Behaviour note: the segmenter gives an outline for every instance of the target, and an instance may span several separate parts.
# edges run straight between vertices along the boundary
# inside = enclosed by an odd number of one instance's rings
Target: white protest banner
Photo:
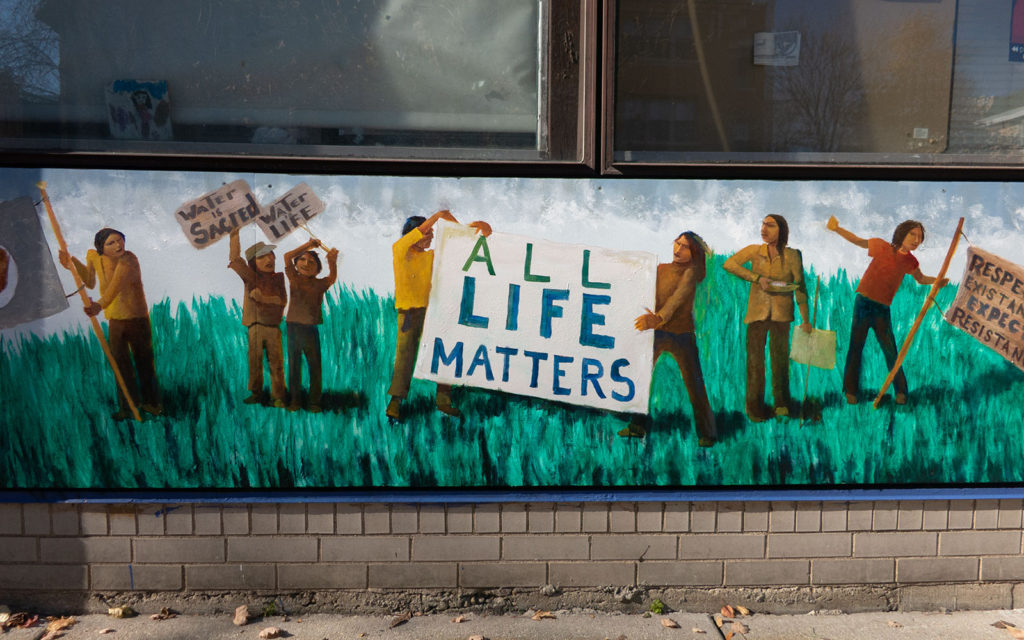
[[[258,225],[272,242],[278,241],[302,226],[325,210],[325,205],[307,184],[300,183],[285,194],[264,207],[262,213],[257,221]]]
[[[42,231],[37,213],[31,199],[24,197],[12,201],[0,202],[0,329],[51,316],[64,310],[69,306],[48,245]]]
[[[228,236],[233,229],[243,227],[255,221],[261,213],[261,208],[247,183],[243,180],[237,180],[184,204],[176,212],[175,217],[192,246],[198,249],[208,247],[224,237]]]
[[[1024,268],[976,247],[969,247],[964,275],[955,300],[948,310],[945,317],[947,322],[971,335],[1024,371]]]
[[[416,377],[456,385],[468,385],[614,411],[647,413],[653,353],[653,331],[637,332],[633,320],[654,304],[657,263],[653,254],[556,243],[496,232],[485,238],[471,227],[443,222],[437,224],[431,291],[415,371]]]

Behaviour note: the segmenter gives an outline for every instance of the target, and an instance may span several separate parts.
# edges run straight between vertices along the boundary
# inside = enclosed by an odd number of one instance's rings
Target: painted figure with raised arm
[[[675,359],[690,398],[696,428],[699,434],[698,445],[705,447],[713,445],[717,438],[716,422],[707,395],[696,341],[693,309],[697,286],[706,278],[706,245],[696,233],[687,230],[674,240],[672,262],[659,264],[657,270],[655,308],[636,318],[635,326],[638,331],[655,330],[653,366],[662,354],[669,353]],[[634,416],[629,426],[618,432],[622,437],[643,437],[646,433],[645,422],[649,420],[649,416]]]
[[[890,370],[895,366],[898,354],[890,313],[890,305],[905,276],[909,273],[919,284],[931,286],[937,280],[933,277],[925,276],[920,269],[918,260],[911,254],[924,242],[925,230],[921,223],[914,220],[903,221],[896,228],[890,242],[880,238],[863,239],[841,226],[833,215],[827,222],[827,228],[857,246],[867,250],[871,261],[856,290],[848,354],[844,370],[843,384],[846,401],[850,404],[858,403],[863,351],[868,332],[873,330]],[[908,392],[908,382],[901,366],[893,380],[896,404],[906,404]],[[939,286],[944,286],[949,280],[944,278]]]
[[[125,235],[116,229],[104,228],[94,235],[94,248],[87,252],[85,264],[61,249],[58,256],[60,264],[68,270],[75,269],[88,289],[99,285],[100,298],[84,309],[90,317],[103,311],[108,323],[108,339],[112,356],[135,404],[139,404],[140,395],[142,411],[158,416],[163,412],[155,371],[151,323],[138,260],[134,253],[125,250]],[[119,409],[113,416],[116,421],[132,418],[127,401],[119,386],[117,386]]]
[[[247,328],[248,338],[248,387],[250,394],[244,401],[247,405],[261,402],[263,391],[263,361],[265,352],[270,369],[271,393],[274,408],[285,408],[285,394],[283,349],[280,325],[287,299],[283,273],[275,271],[275,246],[259,242],[247,248],[244,261],[241,257],[239,227],[230,232],[229,262],[228,267],[236,272],[244,283],[242,322]]]
[[[770,214],[761,221],[762,244],[749,245],[727,259],[723,266],[726,271],[751,283],[744,322],[747,326],[746,339],[746,414],[752,422],[761,422],[773,416],[765,402],[765,345],[767,340],[771,361],[772,390],[775,416],[784,417],[789,415],[790,394],[789,372],[790,325],[794,320],[794,294],[802,319],[800,329],[808,333],[813,330],[809,316],[801,253],[797,250],[788,247],[789,227],[784,217],[777,214]]]
[[[431,285],[433,262],[433,251],[430,247],[433,239],[433,226],[441,219],[457,223],[451,212],[446,209],[436,212],[428,218],[417,216],[408,217],[403,226],[401,238],[392,246],[395,284],[395,304],[398,320],[396,351],[391,385],[388,392],[390,400],[386,410],[387,417],[395,422],[401,420],[401,403],[409,391],[420,339],[422,334]],[[438,410],[456,418],[462,414],[452,404],[451,385],[437,384],[436,405]],[[491,227],[485,222],[477,221],[469,224],[485,237],[491,234]]]
[[[311,240],[284,254],[285,274],[290,284],[290,300],[286,317],[286,328],[288,351],[288,386],[291,398],[288,411],[297,411],[301,405],[302,360],[305,356],[309,374],[309,412],[316,413],[321,411],[322,382],[321,349],[319,326],[322,322],[322,303],[325,293],[337,279],[338,249],[327,250],[328,275],[322,278],[316,278],[322,269],[321,259],[315,249],[322,246],[318,239]]]

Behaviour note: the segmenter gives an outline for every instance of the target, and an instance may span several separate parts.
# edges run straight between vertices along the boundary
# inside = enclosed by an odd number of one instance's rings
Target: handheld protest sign
[[[556,243],[496,232],[485,238],[470,227],[442,222],[437,224],[431,289],[414,376],[446,384],[468,385],[584,406],[624,412],[647,413],[653,354],[653,332],[635,330],[634,323],[638,310],[654,306],[657,263],[654,254]]]
[[[836,360],[836,352],[837,344],[835,331],[815,329],[810,334],[800,330],[793,331],[790,358],[795,362],[829,370],[834,369]]]
[[[277,242],[299,228],[304,228],[307,223],[326,209],[325,205],[306,183],[301,183],[283,195],[264,207],[262,212],[257,221],[258,225],[271,242]]]
[[[198,249],[203,249],[228,236],[234,229],[243,227],[256,221],[262,210],[248,184],[243,180],[236,180],[214,191],[208,193],[194,200],[186,202],[177,209],[175,217],[192,246]]]

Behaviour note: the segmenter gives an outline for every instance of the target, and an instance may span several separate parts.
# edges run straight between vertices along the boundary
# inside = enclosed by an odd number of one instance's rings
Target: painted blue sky
[[[173,216],[177,206],[236,179],[245,179],[264,203],[304,181],[311,186],[328,207],[310,226],[320,238],[341,250],[340,281],[357,289],[370,288],[384,295],[393,290],[390,249],[406,217],[448,207],[463,222],[486,219],[496,230],[560,242],[653,252],[662,261],[669,261],[672,241],[684,229],[701,233],[715,252],[728,254],[759,240],[759,221],[768,213],[783,214],[791,224],[790,245],[802,250],[805,264],[826,275],[844,268],[858,278],[869,262],[864,252],[825,229],[825,220],[834,213],[843,225],[861,236],[890,237],[895,224],[908,217],[922,221],[928,230],[925,244],[916,253],[927,275],[938,271],[959,216],[966,217],[965,232],[971,243],[1024,265],[1024,184],[1005,183],[855,182],[668,180],[616,180],[392,177],[67,170],[9,170],[0,170],[0,199],[39,195],[33,183],[43,178],[73,254],[83,257],[98,229],[109,225],[126,233],[127,247],[138,255],[150,304],[167,297],[174,303],[214,294],[236,299],[242,292],[237,277],[227,269],[227,239],[201,251],[191,247]],[[76,302],[68,312],[0,334],[43,333],[83,324],[84,316]],[[265,239],[254,225],[242,231],[243,246]],[[306,240],[301,230],[284,240],[278,255]],[[962,249],[954,260],[949,276],[958,281],[965,261]],[[55,257],[57,246],[43,215],[39,216]],[[69,273],[60,268],[68,292],[74,289]]]

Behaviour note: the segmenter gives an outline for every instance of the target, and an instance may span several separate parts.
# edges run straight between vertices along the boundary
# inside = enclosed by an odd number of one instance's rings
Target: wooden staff
[[[805,366],[805,381],[803,399],[801,406],[801,427],[803,425],[807,400],[807,396],[809,385],[809,374],[811,366],[809,362]],[[811,323],[812,327],[812,335],[816,322],[816,317],[820,285],[820,274],[816,279],[815,293]]]
[[[141,422],[142,418],[129,393],[124,379],[111,352],[109,345],[96,316],[92,316],[90,320],[95,334],[112,369],[118,385],[128,404],[130,410],[135,420]],[[46,191],[46,181],[40,181],[35,184],[40,190],[50,223],[61,250],[67,253],[68,249]],[[84,283],[76,268],[72,264],[71,272],[84,306],[89,306],[92,302],[85,290]]]
[[[332,248],[323,243],[308,227],[305,223],[300,223],[299,225],[311,238],[320,242],[320,246],[325,250],[328,251],[332,250]]]
[[[895,364],[873,402],[873,407],[877,409],[883,396],[894,379],[908,352],[913,338],[930,306],[933,302],[941,286],[941,281],[946,273],[959,241],[964,223],[965,218],[961,217],[941,268],[920,311],[902,345]]]

